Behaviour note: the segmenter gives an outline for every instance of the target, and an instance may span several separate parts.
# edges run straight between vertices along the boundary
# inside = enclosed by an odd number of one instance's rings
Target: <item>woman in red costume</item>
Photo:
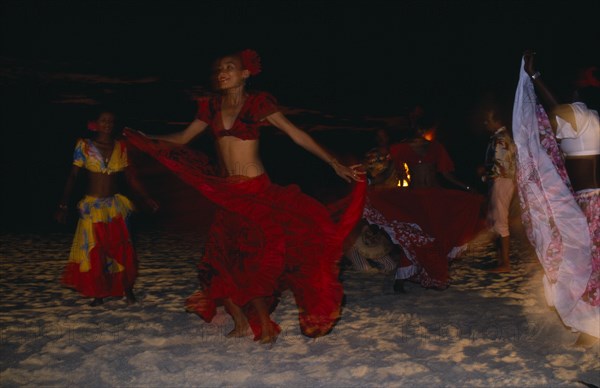
[[[441,143],[426,139],[427,133],[431,133],[432,125],[423,120],[418,123],[414,136],[406,141],[390,145],[388,153],[380,146],[369,154],[365,163],[372,183],[368,193],[368,204],[365,210],[365,216],[370,222],[379,224],[386,230],[396,244],[402,246],[410,262],[401,263],[396,275],[398,281],[409,279],[419,282],[423,287],[443,289],[449,286],[449,258],[455,257],[469,240],[485,226],[481,211],[484,200],[483,196],[471,192],[471,188],[456,178],[453,173],[454,165],[449,155]],[[461,190],[443,188],[437,176],[442,177],[453,186]]]
[[[348,167],[341,164],[307,134],[289,121],[279,110],[272,96],[264,92],[248,92],[244,86],[248,78],[261,71],[259,56],[251,49],[217,59],[215,67],[214,80],[219,96],[199,98],[197,117],[181,132],[149,138],[184,145],[209,127],[214,137],[219,155],[222,178],[208,175],[201,159],[194,159],[189,149],[179,146],[174,152],[132,131],[127,132],[132,143],[152,155],[216,204],[218,208],[210,231],[205,253],[199,265],[201,289],[186,300],[186,309],[198,314],[208,322],[214,317],[217,305],[223,305],[235,322],[229,337],[246,336],[249,326],[260,343],[273,344],[281,328],[270,319],[270,313],[275,306],[278,294],[285,289],[291,288],[298,306],[301,330],[306,336],[314,337],[327,334],[339,318],[343,291],[338,276],[343,241],[361,215],[366,185],[361,177],[360,165]],[[329,210],[322,204],[302,193],[296,185],[282,187],[271,183],[259,155],[259,128],[265,125],[272,125],[283,131],[296,143],[329,164],[339,176],[349,182],[358,182],[349,196],[336,205],[337,222],[333,221]]]

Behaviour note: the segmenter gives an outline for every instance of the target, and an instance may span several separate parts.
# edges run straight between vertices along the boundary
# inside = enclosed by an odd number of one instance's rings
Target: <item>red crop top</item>
[[[198,100],[198,110],[196,118],[206,123],[210,126],[215,137],[233,136],[243,140],[254,140],[259,138],[259,126],[268,125],[268,121],[264,119],[271,114],[279,111],[274,97],[268,93],[264,92],[256,92],[248,95],[232,127],[228,129],[224,129],[221,113],[221,97],[203,97]]]

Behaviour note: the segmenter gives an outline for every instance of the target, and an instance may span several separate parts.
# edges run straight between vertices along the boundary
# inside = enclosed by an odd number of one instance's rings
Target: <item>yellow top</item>
[[[91,139],[78,139],[74,153],[73,164],[79,167],[82,167],[90,171],[100,173],[110,174],[122,171],[128,166],[127,150],[124,142],[120,141],[115,141],[111,156],[107,159],[105,159],[100,151],[94,144]]]

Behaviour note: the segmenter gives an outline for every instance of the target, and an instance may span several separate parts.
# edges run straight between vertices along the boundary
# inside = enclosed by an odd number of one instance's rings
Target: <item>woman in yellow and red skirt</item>
[[[119,297],[125,295],[128,303],[135,303],[133,287],[137,273],[137,260],[128,225],[128,219],[134,208],[132,202],[119,192],[119,175],[124,175],[130,186],[140,194],[151,209],[156,210],[159,206],[146,195],[129,167],[125,142],[114,137],[115,117],[111,111],[101,111],[89,128],[96,133],[92,138],[78,139],[75,147],[73,163],[61,201],[55,214],[56,221],[63,223],[67,220],[68,202],[77,179],[83,169],[87,170],[85,176],[87,180],[86,196],[78,203],[79,218],[68,262],[62,278],[63,284],[78,291],[84,296],[93,298],[92,307],[102,304],[105,297]]]

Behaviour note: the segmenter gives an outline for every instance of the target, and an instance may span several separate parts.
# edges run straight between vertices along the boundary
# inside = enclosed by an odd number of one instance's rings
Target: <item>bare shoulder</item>
[[[560,117],[565,120],[570,121],[575,118],[574,117],[574,111],[570,105],[568,104],[560,104],[555,107],[553,112],[555,115]]]
[[[559,117],[567,122],[571,125],[573,129],[577,131],[577,122],[573,108],[568,104],[560,104],[554,108],[553,112],[556,117]]]

